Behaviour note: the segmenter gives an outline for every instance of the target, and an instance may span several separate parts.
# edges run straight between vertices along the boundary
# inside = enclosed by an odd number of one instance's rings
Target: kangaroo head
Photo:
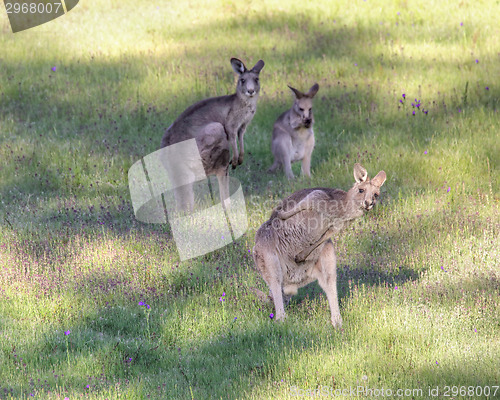
[[[380,189],[386,179],[386,173],[382,170],[373,178],[369,180],[366,169],[357,162],[354,167],[354,177],[356,182],[352,188],[348,191],[347,195],[348,199],[356,210],[365,211],[371,210],[375,204],[380,193]]]
[[[243,62],[236,58],[232,58],[231,63],[232,67],[236,74],[238,74],[237,93],[238,95],[251,98],[258,95],[260,88],[259,76],[260,72],[264,66],[264,62],[261,60],[258,61],[252,69],[248,70],[245,66]]]
[[[309,90],[307,93],[303,93],[296,89],[290,86],[287,86],[295,93],[295,100],[292,109],[295,114],[300,120],[303,127],[309,128],[313,123],[312,100],[318,91],[319,90],[319,86],[316,82]]]

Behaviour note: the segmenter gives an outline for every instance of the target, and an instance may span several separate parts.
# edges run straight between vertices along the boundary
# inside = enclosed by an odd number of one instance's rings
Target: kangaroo
[[[253,256],[256,267],[269,287],[270,293],[275,305],[276,319],[281,320],[285,318],[284,303],[288,303],[292,295],[296,295],[298,288],[317,280],[327,297],[330,306],[332,326],[339,329],[342,324],[337,293],[336,256],[331,237],[342,229],[346,223],[360,217],[373,208],[380,193],[380,189],[386,179],[386,172],[380,171],[372,180],[368,178],[366,169],[359,164],[355,164],[354,169],[355,184],[346,192],[339,189],[321,188],[301,189],[282,201],[281,205],[274,209],[269,220],[262,224],[256,234]],[[265,297],[262,292],[257,291],[260,298]]]
[[[313,128],[314,120],[312,108],[312,100],[320,88],[316,82],[305,94],[290,86],[287,86],[295,93],[295,99],[292,108],[280,115],[274,124],[271,148],[274,158],[274,164],[269,168],[269,172],[274,172],[281,166],[283,166],[285,174],[289,180],[295,179],[291,166],[292,162],[302,161],[301,171],[303,175],[310,177],[310,171],[311,157],[315,142]]]
[[[169,126],[162,137],[161,148],[190,139],[195,139],[206,175],[216,175],[218,179],[221,201],[224,206],[229,199],[229,187],[228,170],[231,163],[233,170],[238,165],[242,164],[244,156],[244,143],[243,138],[247,126],[253,118],[256,110],[260,88],[259,75],[265,64],[261,59],[249,71],[241,60],[232,57],[231,62],[233,70],[239,76],[235,94],[205,99],[190,106]],[[192,185],[179,185],[174,191],[178,207],[185,210],[192,210],[194,205],[194,197]],[[232,159],[230,162],[230,147],[232,151]],[[176,177],[170,177],[175,183]]]

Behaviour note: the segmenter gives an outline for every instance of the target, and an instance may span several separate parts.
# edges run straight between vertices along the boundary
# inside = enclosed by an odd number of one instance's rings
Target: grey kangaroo
[[[292,108],[280,115],[274,124],[271,148],[274,158],[274,164],[269,168],[269,172],[274,172],[281,166],[283,167],[285,174],[289,180],[294,179],[294,175],[291,166],[293,162],[302,161],[301,171],[303,175],[310,177],[310,170],[311,158],[315,143],[315,139],[313,130],[314,118],[312,108],[312,100],[320,88],[316,82],[307,93],[303,93],[296,89],[290,86],[288,87],[295,93],[295,99]]]
[[[273,211],[269,220],[262,224],[256,234],[253,255],[255,265],[270,289],[270,295],[274,302],[277,321],[285,318],[284,305],[299,288],[317,280],[327,297],[330,306],[332,326],[341,328],[342,320],[338,304],[336,268],[336,256],[331,237],[342,229],[347,222],[360,217],[373,208],[380,193],[380,189],[386,179],[385,171],[380,171],[372,180],[368,178],[366,169],[359,164],[355,164],[354,169],[355,184],[346,192],[340,189],[316,188],[299,190],[287,198]],[[265,297],[262,292],[257,291],[260,298]]]
[[[161,143],[161,148],[190,139],[195,139],[206,175],[216,175],[218,179],[221,201],[224,206],[229,200],[229,187],[228,170],[231,163],[233,170],[238,165],[242,164],[244,156],[244,143],[243,138],[247,126],[253,118],[256,111],[260,88],[259,75],[265,64],[261,59],[249,71],[241,60],[232,57],[231,62],[233,70],[238,76],[237,88],[234,94],[210,98],[197,102],[186,109],[167,129],[163,136]],[[180,185],[174,191],[178,208],[189,211],[193,209],[194,203],[194,197],[192,185]],[[230,148],[232,152],[232,159],[230,162]],[[169,177],[175,182],[176,176]]]

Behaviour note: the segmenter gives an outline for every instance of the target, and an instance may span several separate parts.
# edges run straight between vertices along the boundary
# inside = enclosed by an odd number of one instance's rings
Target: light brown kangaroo
[[[161,143],[161,148],[194,138],[198,148],[206,175],[217,175],[222,205],[229,196],[229,187],[228,170],[231,163],[233,170],[238,165],[242,164],[244,156],[244,143],[243,138],[247,126],[253,118],[256,110],[260,88],[259,75],[265,64],[261,59],[249,71],[241,60],[232,57],[231,62],[233,70],[238,76],[236,92],[230,95],[210,98],[197,102],[186,109],[167,129],[163,136]],[[178,207],[185,210],[192,210],[194,202],[194,197],[192,185],[184,185],[178,187],[174,190]],[[175,183],[176,177],[171,175],[170,179]],[[232,151],[232,159],[230,162],[230,147]]]
[[[294,179],[294,175],[291,166],[293,162],[302,161],[301,171],[303,175],[310,177],[310,170],[311,158],[315,143],[315,139],[313,130],[314,118],[312,108],[312,100],[320,88],[316,82],[307,93],[303,93],[296,89],[290,86],[288,87],[295,93],[295,99],[292,108],[280,115],[274,124],[271,148],[275,160],[268,172],[274,172],[281,166],[283,167],[285,174],[289,180]]]
[[[342,320],[338,304],[336,273],[336,258],[331,236],[342,229],[346,222],[356,219],[373,208],[380,193],[380,189],[386,179],[385,171],[380,171],[372,180],[368,178],[366,169],[359,164],[355,164],[354,169],[355,184],[346,192],[339,189],[320,188],[304,189],[296,192],[284,200],[272,213],[270,219],[263,224],[256,233],[253,256],[256,267],[269,287],[271,296],[274,302],[277,321],[285,318],[284,301],[288,302],[292,295],[296,294],[298,289],[316,280],[327,296],[331,313],[331,322],[336,329],[342,326]],[[258,297],[263,297],[261,291]]]

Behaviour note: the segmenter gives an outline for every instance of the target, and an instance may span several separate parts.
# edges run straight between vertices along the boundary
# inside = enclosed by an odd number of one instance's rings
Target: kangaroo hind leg
[[[255,245],[253,254],[256,267],[267,284],[269,288],[274,302],[276,315],[276,320],[283,320],[285,317],[284,302],[282,288],[282,282],[283,282],[280,262],[277,255],[256,246]]]
[[[337,284],[336,257],[334,247],[332,242],[329,239],[325,244],[322,250],[319,258],[313,270],[314,277],[317,278],[320,286],[324,291],[327,297],[329,303],[331,314],[331,323],[336,328],[340,328],[342,325],[342,319],[340,313],[338,301]]]

